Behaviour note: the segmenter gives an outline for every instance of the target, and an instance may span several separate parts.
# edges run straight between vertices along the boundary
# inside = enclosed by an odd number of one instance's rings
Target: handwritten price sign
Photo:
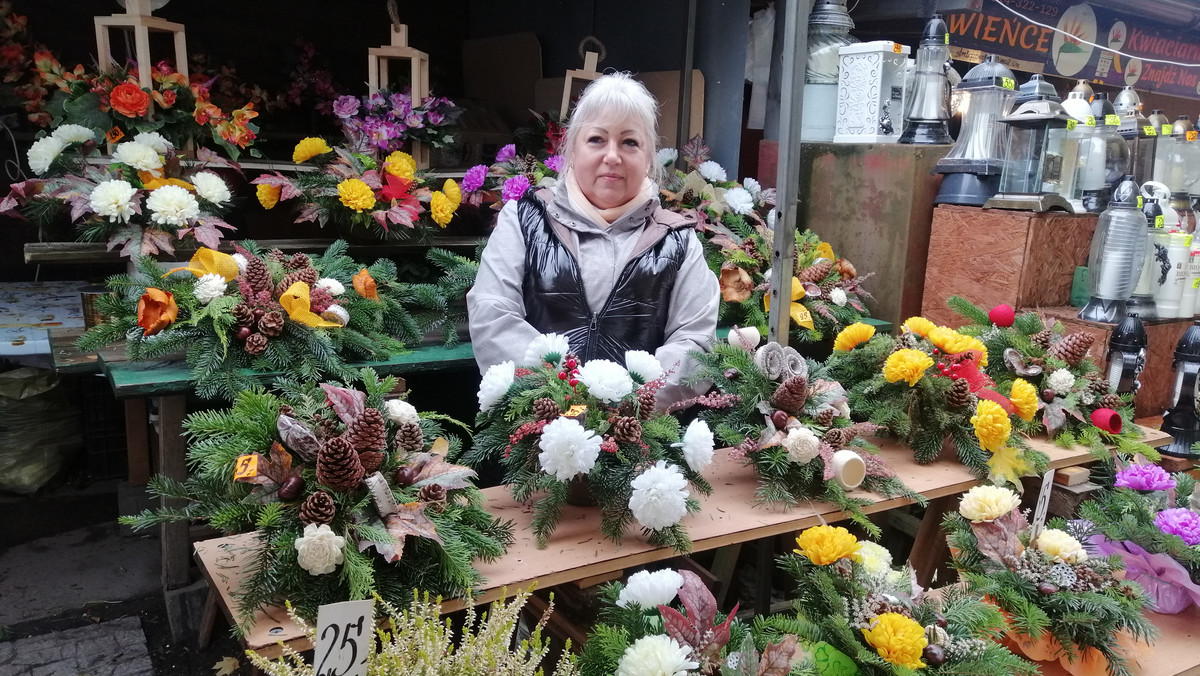
[[[318,610],[317,631],[317,644],[314,652],[315,676],[364,676],[367,672],[367,661],[369,642],[373,640],[373,600],[361,600],[322,605]]]

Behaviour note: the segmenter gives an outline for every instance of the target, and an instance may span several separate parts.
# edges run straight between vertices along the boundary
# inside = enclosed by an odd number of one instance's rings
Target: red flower
[[[135,84],[126,81],[114,87],[110,94],[110,104],[115,111],[127,117],[140,117],[147,113],[150,101],[150,95]]]
[[[409,191],[413,181],[396,176],[388,172],[383,172],[387,184],[381,189],[380,196],[384,199],[390,201],[399,200],[403,200],[409,196]]]
[[[175,90],[168,89],[161,91],[156,91],[152,92],[152,98],[158,105],[165,109],[173,107],[177,99],[177,95]]]

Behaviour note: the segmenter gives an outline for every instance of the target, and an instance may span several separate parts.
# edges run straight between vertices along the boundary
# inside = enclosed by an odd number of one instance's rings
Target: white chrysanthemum
[[[1050,374],[1046,381],[1047,386],[1057,394],[1064,396],[1069,394],[1075,383],[1075,378],[1066,368],[1060,368]]]
[[[399,425],[408,423],[419,424],[419,415],[415,407],[406,401],[399,399],[390,399],[385,402],[384,406],[386,415],[394,424]]]
[[[160,155],[151,145],[134,142],[127,142],[117,145],[113,153],[114,161],[122,163],[141,171],[153,171],[161,168],[164,164]]]
[[[51,135],[67,144],[88,142],[95,139],[95,133],[90,129],[84,126],[76,124],[63,124],[54,130]]]
[[[231,192],[224,181],[214,173],[205,171],[192,175],[191,182],[195,188],[198,196],[216,205],[221,205],[231,199]]]
[[[481,411],[487,411],[503,398],[514,381],[515,377],[515,365],[511,360],[490,366],[483,376],[478,394],[478,400]]]
[[[876,543],[865,540],[861,540],[859,545],[858,554],[860,561],[867,573],[875,577],[882,578],[891,572],[892,558],[891,554],[887,549]]]
[[[572,418],[559,417],[547,424],[543,429],[539,444],[541,451],[538,456],[542,470],[564,482],[580,474],[587,474],[595,464],[600,452],[602,439],[593,432],[583,427],[579,422]]]
[[[621,607],[626,607],[631,603],[635,603],[645,609],[653,609],[660,605],[669,604],[677,595],[684,582],[682,575],[673,569],[665,569],[652,572],[648,571],[640,571],[631,575],[620,593],[616,604]]]
[[[723,182],[727,180],[727,174],[724,168],[715,161],[709,160],[702,163],[698,168],[699,173],[710,182]]]
[[[714,434],[705,421],[697,419],[692,421],[685,431],[681,442],[672,445],[676,447],[681,447],[688,466],[695,472],[700,472],[711,463],[715,445]]]
[[[197,279],[194,285],[194,294],[197,300],[206,305],[216,299],[223,296],[226,290],[227,281],[219,274],[211,273],[204,275]]]
[[[555,333],[539,334],[529,345],[521,361],[522,366],[539,367],[546,361],[551,361],[555,368],[561,367],[562,363],[570,349],[569,341],[566,336]],[[554,360],[547,359],[547,355],[556,355]]]
[[[634,383],[626,369],[617,363],[607,360],[592,360],[579,368],[577,377],[581,383],[585,385],[590,394],[607,403],[617,403],[634,390]]]
[[[804,465],[810,462],[819,455],[820,440],[813,431],[806,426],[800,425],[789,430],[783,442],[789,460],[798,464]]]
[[[840,307],[845,306],[848,301],[848,297],[846,291],[838,287],[834,287],[829,294],[830,300],[836,305]]]
[[[851,415],[850,408],[847,400],[842,400],[835,403],[834,406],[837,412],[838,417],[850,419]]]
[[[36,175],[42,175],[46,173],[55,159],[59,156],[66,146],[64,141],[53,136],[47,136],[33,142],[27,153],[27,157],[30,168]]]
[[[985,485],[970,488],[960,500],[959,512],[965,518],[975,523],[995,521],[1020,506],[1020,497],[1014,492],[1004,487]]]
[[[700,664],[690,659],[691,653],[690,648],[682,646],[672,637],[662,634],[652,634],[639,639],[626,649],[618,664],[616,676],[687,676],[690,670],[698,669]]]
[[[1089,406],[1095,403],[1096,399],[1095,394],[1090,390],[1085,390],[1080,393],[1080,402],[1085,405]]]
[[[751,213],[754,207],[754,199],[750,192],[740,187],[727,189],[723,196],[727,207],[736,214],[747,215]]]
[[[632,350],[625,353],[625,360],[626,368],[631,376],[636,378],[645,383],[655,380],[663,374],[664,370],[661,364],[655,356],[645,351],[639,350]]]
[[[343,327],[349,324],[350,318],[348,310],[340,305],[332,304],[321,313],[321,318],[327,321],[333,322]]]
[[[643,528],[658,530],[669,527],[679,522],[687,513],[686,501],[689,496],[686,479],[677,467],[661,460],[631,481],[633,490],[628,504],[636,519]]]
[[[163,136],[157,132],[142,132],[134,136],[133,142],[145,145],[151,147],[157,154],[164,155],[174,148],[173,144]]]
[[[1036,548],[1058,563],[1077,564],[1088,560],[1088,554],[1081,544],[1076,538],[1061,530],[1052,528],[1043,530],[1038,536],[1035,543]]]
[[[304,529],[303,535],[295,540],[294,546],[298,553],[297,563],[313,576],[334,572],[338,565],[342,564],[344,560],[342,549],[345,544],[345,537],[334,534],[329,525],[307,524]]]
[[[194,195],[184,188],[176,185],[164,185],[152,191],[147,199],[146,205],[151,213],[151,219],[154,223],[178,226],[185,226],[188,220],[196,218],[200,215],[199,205]]]
[[[761,184],[756,179],[749,177],[745,177],[742,182],[743,187],[757,200],[761,192]]]
[[[656,160],[660,166],[666,166],[676,161],[678,156],[678,149],[671,147],[665,147],[659,149],[656,153]]]
[[[114,222],[126,223],[135,212],[137,191],[132,185],[123,180],[108,180],[100,183],[92,191],[89,198],[90,208],[97,214]]]
[[[239,270],[239,275],[245,273],[247,269],[248,263],[247,259],[244,255],[239,253],[234,253],[232,257],[237,265]]]
[[[321,278],[314,284],[314,288],[320,288],[325,290],[332,296],[336,297],[345,293],[345,287],[343,283],[336,279],[332,278]]]

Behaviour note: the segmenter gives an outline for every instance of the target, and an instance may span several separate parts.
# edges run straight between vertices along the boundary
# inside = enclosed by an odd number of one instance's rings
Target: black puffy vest
[[[542,199],[530,190],[518,203],[518,215],[525,241],[525,273],[523,285],[526,321],[543,333],[555,332],[567,336],[573,352],[585,362],[594,359],[607,359],[623,364],[626,350],[643,350],[653,354],[664,342],[669,302],[678,272],[685,258],[692,229],[675,214],[658,209],[648,219],[647,228],[653,228],[659,239],[627,261],[600,313],[593,313],[587,300],[578,260],[559,235]],[[670,226],[657,221],[664,214],[671,218]]]

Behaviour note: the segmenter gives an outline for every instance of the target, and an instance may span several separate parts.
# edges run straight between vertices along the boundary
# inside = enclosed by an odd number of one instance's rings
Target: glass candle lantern
[[[1166,283],[1169,267],[1164,270],[1159,262],[1167,258],[1167,231],[1164,227],[1165,222],[1162,210],[1156,199],[1144,199],[1142,212],[1147,222],[1147,243],[1145,257],[1139,279],[1126,305],[1127,312],[1134,313],[1147,320],[1159,319],[1156,301],[1161,287]]]
[[[1092,115],[1091,102],[1094,95],[1092,90],[1085,80],[1080,80],[1077,84],[1068,94],[1066,98],[1063,102],[1063,106],[1067,113],[1080,122],[1084,122],[1088,117]]]
[[[1172,443],[1159,449],[1164,455],[1187,458],[1200,457],[1192,448],[1193,444],[1200,440],[1200,418],[1197,414],[1197,403],[1200,393],[1200,320],[1193,323],[1178,341],[1174,354],[1172,369],[1174,373],[1174,388],[1171,407],[1164,412],[1161,430],[1171,435]]]
[[[1084,123],[1077,126],[1078,138],[1078,151],[1072,195],[1072,203],[1076,205],[1078,212],[1086,211],[1095,213],[1104,210],[1101,206],[1101,193],[1105,192],[1106,169],[1105,165],[1107,141],[1102,128],[1097,128],[1094,118],[1089,115]]]
[[[934,171],[945,175],[934,203],[981,206],[999,190],[1008,125],[999,124],[999,120],[1009,113],[1016,95],[1014,74],[993,55],[988,54],[981,63],[970,69],[954,90],[962,96],[963,123],[958,138],[946,156],[937,162]]]
[[[858,39],[849,35],[849,31],[854,28],[854,23],[847,10],[845,0],[816,0],[809,18],[807,43],[808,53],[803,101],[801,140],[808,142],[822,142],[832,141],[835,133],[839,71],[839,50],[842,46],[858,43]]]
[[[949,133],[949,107],[950,85],[946,72],[946,65],[950,58],[948,30],[940,15],[935,14],[925,25],[916,57],[916,69],[912,91],[906,98],[904,129],[898,143],[911,144],[947,144],[953,141]]]
[[[1158,130],[1139,112],[1140,103],[1120,114],[1120,125],[1117,131],[1129,146],[1129,160],[1125,172],[1133,175],[1140,181],[1152,180],[1156,157],[1158,134]],[[1132,88],[1126,90],[1132,92]]]
[[[1061,99],[1051,83],[1045,80],[1041,74],[1034,74],[1026,82],[1020,85],[1017,95],[1013,103],[1014,109],[1027,102],[1037,100],[1050,100],[1061,103]]]
[[[1138,376],[1145,367],[1148,343],[1148,339],[1142,322],[1137,313],[1130,313],[1123,318],[1111,335],[1108,347],[1107,362],[1107,380],[1111,391],[1120,394],[1135,394],[1140,387]]]
[[[1075,125],[1075,121],[1068,116],[1057,101],[1042,99],[1025,103],[999,121],[1010,128],[1005,151],[999,193],[985,204],[985,208],[1001,208],[1046,211],[1054,208],[1070,212],[1072,207],[1061,194],[1064,184],[1064,177],[1073,174],[1075,166],[1074,154],[1076,145],[1068,140],[1068,128]]]
[[[1139,278],[1144,261],[1147,236],[1146,219],[1138,207],[1139,187],[1128,175],[1116,187],[1108,207],[1100,216],[1094,234],[1089,255],[1089,282],[1090,300],[1078,315],[1080,319],[1115,324],[1126,314],[1125,302],[1130,296]]]
[[[1164,155],[1164,147],[1170,139],[1173,128],[1172,122],[1166,116],[1161,109],[1154,109],[1148,117],[1148,122],[1158,133],[1158,139],[1155,143],[1156,148],[1154,172],[1148,177],[1141,177],[1145,180],[1155,180],[1163,173]]]
[[[839,51],[840,59],[837,94],[837,116],[833,142],[838,143],[893,143],[897,141],[902,127],[902,106],[909,47],[889,41],[873,41],[842,46]]]

